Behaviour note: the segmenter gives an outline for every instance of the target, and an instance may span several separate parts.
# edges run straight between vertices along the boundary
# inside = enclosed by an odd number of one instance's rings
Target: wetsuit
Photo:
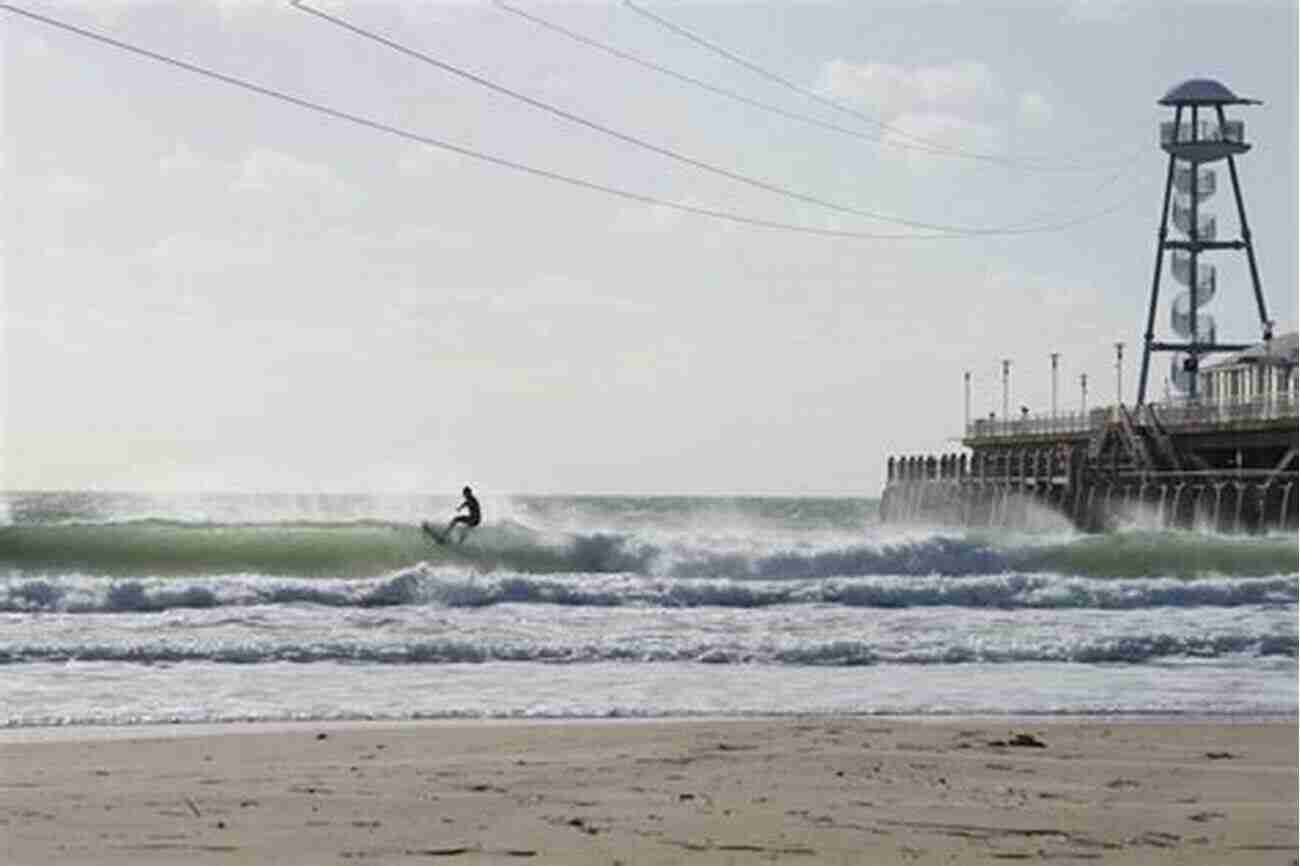
[[[466,509],[467,513],[454,518],[453,524],[461,523],[469,527],[477,527],[481,522],[481,510],[480,505],[476,497],[471,492],[464,494],[464,501],[460,507]]]
[[[457,510],[465,510],[466,514],[459,514],[452,519],[448,525],[447,530],[449,532],[458,525],[462,525],[464,528],[460,537],[463,541],[470,528],[477,527],[481,521],[481,509],[478,501],[471,491],[467,490],[463,494],[464,500]]]

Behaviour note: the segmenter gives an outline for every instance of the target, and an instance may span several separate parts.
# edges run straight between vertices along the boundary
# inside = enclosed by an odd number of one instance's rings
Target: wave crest
[[[864,529],[861,537],[794,535],[766,531],[718,536],[665,533],[598,532],[546,534],[513,522],[479,529],[466,546],[433,546],[417,529],[405,525],[366,521],[342,524],[190,524],[151,520],[109,525],[0,525],[0,568],[26,576],[81,574],[129,578],[254,574],[274,577],[361,578],[400,572],[419,562],[483,574],[566,575],[625,574],[674,578],[723,578],[770,581],[869,576],[958,577],[1005,574],[1047,574],[1109,578],[1234,576],[1253,577],[1297,573],[1297,547],[1294,537],[1231,538],[1186,532],[1137,532],[1049,539],[974,533],[875,539]]]
[[[1159,633],[1131,635],[1079,642],[968,641],[909,648],[851,640],[778,644],[736,642],[638,646],[616,643],[536,643],[503,641],[487,642],[449,638],[401,642],[349,640],[292,641],[284,640],[222,642],[149,640],[127,642],[13,643],[0,647],[0,664],[41,662],[104,661],[148,664],[194,662],[233,664],[341,662],[379,664],[471,664],[495,662],[591,663],[617,661],[850,667],[883,664],[931,665],[936,664],[1065,662],[1082,663],[1143,663],[1166,658],[1217,658],[1237,656],[1296,658],[1296,638],[1273,634],[1213,634],[1188,638]]]
[[[359,580],[236,576],[188,581],[158,578],[107,582],[93,577],[35,579],[0,578],[0,612],[57,611],[71,613],[157,612],[175,608],[245,608],[261,605],[311,605],[359,608],[422,605],[467,608],[509,604],[615,607],[621,606],[759,608],[780,605],[836,605],[853,608],[959,607],[1017,609],[1130,609],[1197,606],[1294,605],[1300,597],[1300,581],[1294,576],[1189,579],[1155,578],[1117,580],[1036,574],[907,577],[879,576],[774,580],[650,577],[639,575],[456,575],[422,566],[381,579]]]

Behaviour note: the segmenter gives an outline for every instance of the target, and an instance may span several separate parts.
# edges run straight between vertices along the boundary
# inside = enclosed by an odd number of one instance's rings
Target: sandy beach
[[[268,863],[480,863],[631,864],[1080,862],[1127,864],[1295,864],[1297,847],[1297,723],[1018,720],[808,719],[693,721],[344,723],[17,730],[0,734],[0,859],[9,864]]]

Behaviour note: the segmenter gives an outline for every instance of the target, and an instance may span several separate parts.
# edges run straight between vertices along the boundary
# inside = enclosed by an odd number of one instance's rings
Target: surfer
[[[481,522],[481,510],[480,505],[472,490],[468,485],[462,489],[463,501],[457,509],[457,513],[448,524],[445,535],[450,540],[452,531],[458,524],[463,527],[458,541],[462,544],[472,528],[477,527]]]

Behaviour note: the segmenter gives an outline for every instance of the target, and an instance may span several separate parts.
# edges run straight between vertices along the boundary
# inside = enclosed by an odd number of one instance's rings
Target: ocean
[[[1292,717],[1297,714],[1297,605],[1300,556],[1295,535],[1238,537],[1137,527],[1106,535],[1084,535],[1052,520],[1022,532],[882,525],[872,498],[483,496],[485,523],[461,546],[435,546],[417,529],[420,520],[445,521],[458,500],[433,496],[7,493],[0,500],[0,727],[338,719],[732,717],[792,715]]]

